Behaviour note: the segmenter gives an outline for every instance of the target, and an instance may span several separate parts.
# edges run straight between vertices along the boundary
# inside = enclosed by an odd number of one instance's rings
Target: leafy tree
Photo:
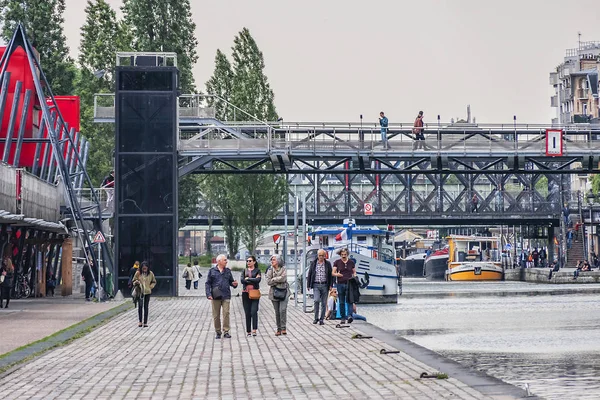
[[[74,91],[74,83],[77,72],[73,61],[69,56],[69,52],[62,26],[64,22],[63,14],[65,9],[65,0],[0,0],[0,22],[2,26],[1,36],[8,42],[12,37],[14,30],[19,22],[23,23],[30,41],[40,54],[40,62],[50,85],[55,95],[71,95]]]
[[[76,84],[76,93],[80,96],[81,104],[81,130],[83,134],[90,143],[90,152],[87,165],[87,171],[95,184],[99,185],[104,177],[113,166],[113,152],[115,144],[114,131],[114,126],[107,124],[98,124],[93,122],[94,93],[112,93],[114,89],[114,71],[117,52],[130,50],[129,44],[131,40],[129,33],[125,25],[117,20],[116,13],[105,0],[88,0],[86,8],[86,20],[81,29],[80,53],[78,58],[78,62],[81,72]]]
[[[196,49],[199,43],[193,34],[196,26],[193,20],[189,0],[124,0],[122,8],[126,25],[132,30],[133,38],[133,47],[134,51],[158,52],[177,52],[177,65],[180,72],[181,89],[185,92],[190,93],[194,91],[194,81],[192,69],[198,58]]]
[[[262,174],[260,175],[214,175],[206,176],[201,185],[202,192],[222,218],[228,240],[228,246],[231,256],[237,254],[239,235],[250,252],[254,252],[258,238],[280,210],[287,195],[287,182],[284,176]],[[226,101],[213,100],[211,104],[215,106],[218,118],[228,120],[248,120],[250,115],[260,120],[277,120],[273,92],[264,73],[264,62],[263,55],[246,27],[234,38],[233,54],[233,64],[229,62],[224,54],[218,49],[215,59],[215,69],[213,75],[206,84],[207,93],[219,96]],[[227,102],[248,113],[234,112]],[[245,163],[238,163],[238,167],[243,167]],[[216,193],[214,187],[220,188]]]

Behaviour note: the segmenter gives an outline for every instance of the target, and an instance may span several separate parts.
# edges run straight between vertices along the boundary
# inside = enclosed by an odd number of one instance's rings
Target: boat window
[[[259,256],[261,255],[261,250],[256,250],[256,255]]]
[[[386,248],[382,248],[379,252],[379,259],[384,262],[390,264],[394,265],[394,254],[392,249]]]
[[[367,242],[367,236],[360,235],[356,237],[356,239],[358,244],[366,244]]]
[[[269,255],[270,254],[270,250],[266,249],[264,251],[264,255]]]
[[[324,246],[329,246],[328,240],[329,242],[329,237],[327,236],[323,236],[321,239],[322,243],[320,243]]]

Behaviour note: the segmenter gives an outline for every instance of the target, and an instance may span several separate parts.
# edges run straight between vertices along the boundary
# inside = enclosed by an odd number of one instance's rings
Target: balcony
[[[557,107],[559,106],[558,97],[559,96],[555,95],[551,97],[551,102],[550,106],[553,107]]]
[[[587,89],[579,88],[581,89],[577,89],[576,94],[578,99],[583,99],[587,100],[589,96],[589,89]]]
[[[554,86],[558,85],[559,81],[558,73],[557,72],[553,72],[549,74],[549,84],[553,86]]]

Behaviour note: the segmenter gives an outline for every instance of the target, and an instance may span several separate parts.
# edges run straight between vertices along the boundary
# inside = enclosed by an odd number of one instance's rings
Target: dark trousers
[[[138,312],[139,322],[142,322],[142,315],[143,317],[143,323],[147,325],[148,317],[149,305],[150,295],[143,295],[140,299],[138,303]],[[142,310],[143,307],[143,312]]]
[[[3,284],[0,288],[0,305],[2,305],[4,300],[6,300],[6,307],[8,307],[10,300],[10,295],[11,287]]]
[[[242,292],[242,301],[245,314],[246,327],[246,331],[248,334],[251,330],[256,330],[258,325],[258,317],[259,299],[254,300],[249,298],[249,294],[246,292]]]
[[[193,281],[193,283],[194,289],[198,289],[199,281],[200,280],[195,280],[197,281]]]
[[[347,310],[346,306],[347,298],[347,284],[341,284],[337,283],[338,296],[339,304],[341,320],[344,321],[347,319]]]
[[[192,281],[190,280],[186,280],[186,281],[185,285],[186,289],[190,290],[191,289],[191,285]]]
[[[93,283],[92,280],[86,280],[85,283],[85,298],[88,299],[90,298],[91,294],[92,287]]]
[[[314,317],[315,321],[318,320],[322,320],[325,318],[326,310],[328,295],[328,285],[325,283],[315,283],[313,287],[314,299]],[[319,318],[319,308],[322,311]]]

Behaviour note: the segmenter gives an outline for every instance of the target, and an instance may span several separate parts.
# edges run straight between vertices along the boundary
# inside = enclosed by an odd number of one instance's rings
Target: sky
[[[320,122],[324,121],[357,122],[362,113],[365,122],[375,122],[380,111],[384,111],[391,122],[412,122],[419,110],[424,110],[426,122],[434,122],[439,114],[442,121],[466,117],[466,106],[470,103],[472,114],[479,123],[511,123],[516,114],[518,123],[549,123],[557,112],[549,106],[553,90],[549,84],[549,74],[562,62],[566,48],[576,48],[580,31],[582,41],[600,41],[599,7],[597,0],[409,0],[312,0],[294,1],[268,0],[191,0],[198,42],[199,61],[193,70],[197,87],[203,90],[214,69],[214,59],[217,48],[230,55],[235,35],[244,27],[248,28],[264,54],[266,75],[274,92],[278,114],[286,121]],[[77,56],[86,0],[66,0],[65,32],[72,55]],[[107,0],[117,10],[122,0]]]

